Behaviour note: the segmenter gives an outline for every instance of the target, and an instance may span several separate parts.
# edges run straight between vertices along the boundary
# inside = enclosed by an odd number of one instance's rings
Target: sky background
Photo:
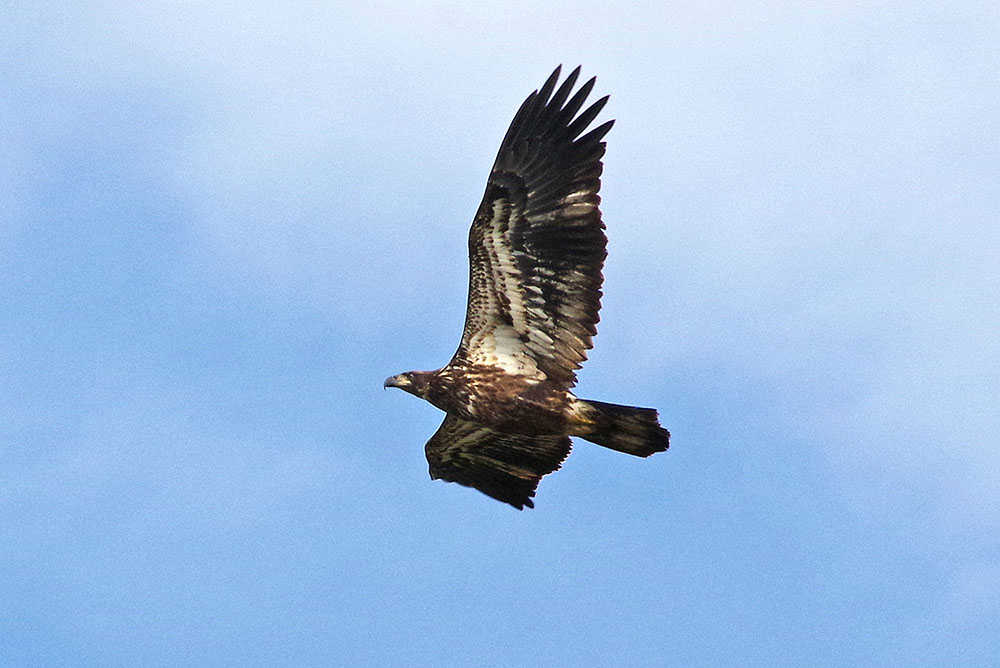
[[[0,666],[907,666],[1000,666],[1000,225],[1000,11],[993,2],[663,3],[642,10],[619,3],[5,2],[0,18]],[[429,480],[422,448],[443,417],[428,404],[380,386],[388,374],[444,365],[457,346],[466,304],[466,232],[501,138],[518,105],[560,62],[598,77],[596,95],[611,94],[602,205],[610,239],[601,332],[578,385],[581,397],[656,407],[673,435],[671,451],[642,461],[580,442],[560,472],[542,480],[533,510],[518,512],[467,488]]]

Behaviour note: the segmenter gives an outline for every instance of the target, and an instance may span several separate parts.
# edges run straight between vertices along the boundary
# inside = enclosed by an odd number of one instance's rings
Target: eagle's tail
[[[584,406],[584,414],[589,424],[581,425],[580,431],[573,434],[602,446],[618,451],[637,456],[644,457],[669,449],[669,432],[660,426],[656,409],[625,406],[589,400],[579,400]]]

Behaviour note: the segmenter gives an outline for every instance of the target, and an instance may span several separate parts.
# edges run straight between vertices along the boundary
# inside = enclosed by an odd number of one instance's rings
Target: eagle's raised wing
[[[571,444],[568,436],[523,436],[500,433],[473,422],[448,415],[438,430],[426,444],[425,449],[431,477],[457,483],[477,489],[494,498],[520,509],[533,507],[532,498],[541,477],[558,469],[570,452]]]
[[[580,70],[575,69],[553,95],[560,69],[556,69],[540,90],[530,94],[517,113],[503,141],[470,232],[470,285],[466,321],[461,343],[453,361],[499,367],[509,372],[544,377],[570,388],[575,382],[575,371],[586,358],[599,318],[603,262],[606,255],[606,240],[600,215],[598,194],[605,145],[601,140],[613,124],[611,120],[580,136],[608,101],[605,96],[577,115],[596,80],[590,79],[569,99]]]

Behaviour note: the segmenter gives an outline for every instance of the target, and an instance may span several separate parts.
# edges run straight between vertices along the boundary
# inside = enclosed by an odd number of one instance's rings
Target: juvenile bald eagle
[[[425,448],[431,477],[470,486],[517,508],[533,507],[532,498],[541,477],[559,468],[571,449],[570,436],[576,436],[614,450],[643,457],[668,449],[669,433],[658,424],[658,411],[578,399],[571,391],[596,331],[607,242],[599,208],[599,190],[605,144],[602,139],[615,122],[610,120],[582,135],[608,101],[605,96],[577,115],[596,82],[593,77],[570,97],[580,71],[578,66],[556,90],[560,67],[522,103],[502,143],[469,234],[470,276],[466,321],[459,348],[448,365],[436,371],[411,371],[387,378],[384,387],[397,387],[426,400],[448,414]]]

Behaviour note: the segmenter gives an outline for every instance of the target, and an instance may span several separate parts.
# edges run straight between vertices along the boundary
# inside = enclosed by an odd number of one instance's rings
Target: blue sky
[[[0,10],[0,439],[0,666],[366,665],[373,666],[995,666],[1000,664],[1000,352],[1000,226],[1000,12],[990,3],[669,3],[643,10],[602,3],[450,3],[143,3],[23,3]],[[582,397],[657,407],[674,437],[670,452],[640,461],[580,442],[562,471],[542,481],[533,511],[517,512],[471,490],[428,480],[422,447],[442,419],[435,408],[380,385],[392,372],[441,366],[456,347],[465,310],[466,233],[497,146],[518,104],[559,63],[584,66],[617,122],[608,139],[602,206],[610,237],[601,333],[578,386]]]

